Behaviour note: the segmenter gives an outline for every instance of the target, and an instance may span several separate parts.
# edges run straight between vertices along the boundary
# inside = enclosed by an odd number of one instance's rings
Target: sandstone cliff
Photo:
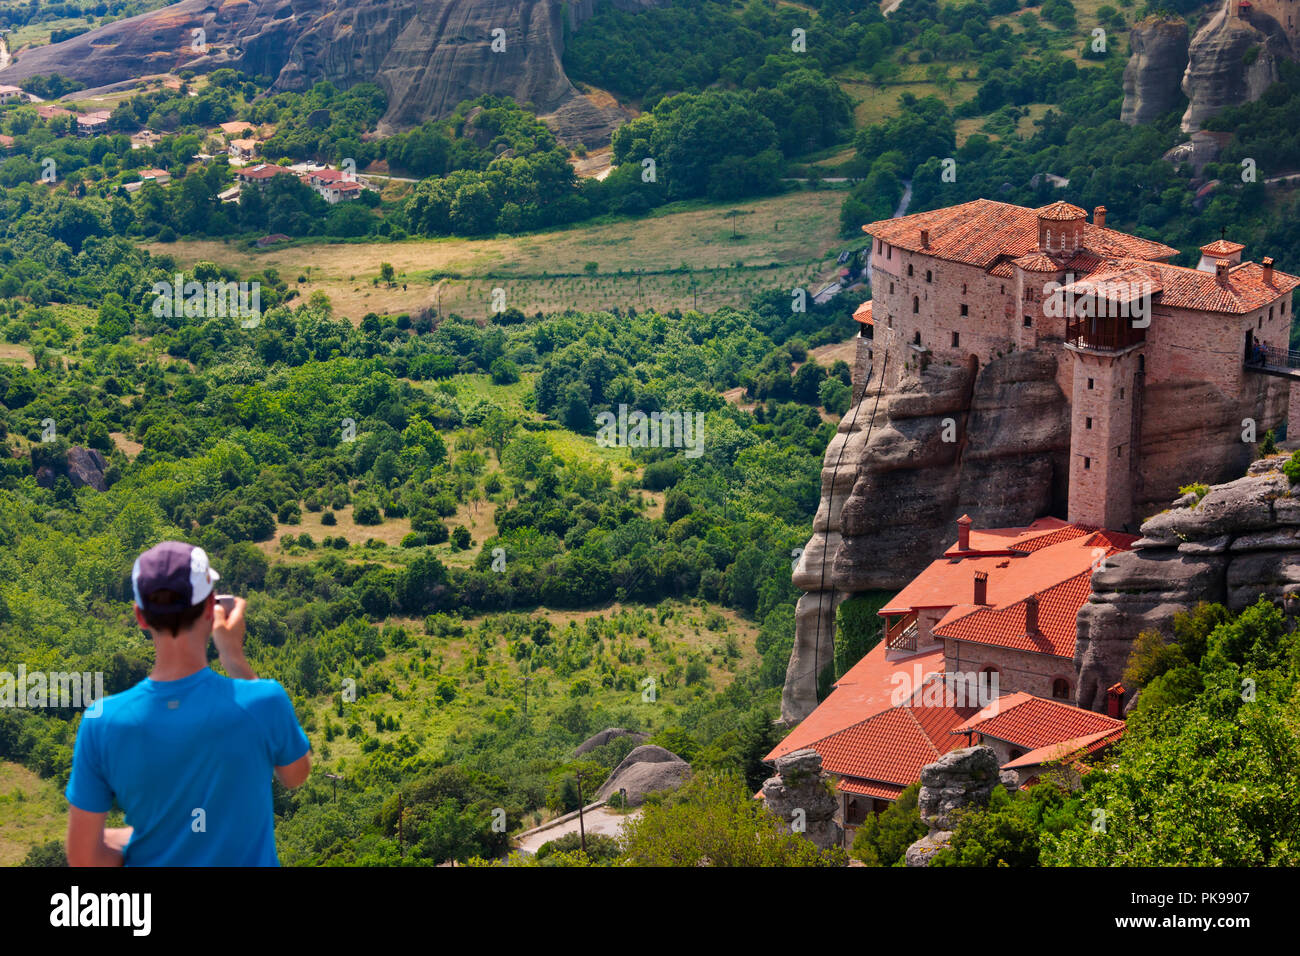
[[[344,87],[369,79],[382,85],[390,106],[380,126],[385,131],[448,115],[460,101],[486,93],[504,94],[534,106],[566,140],[599,146],[626,115],[616,107],[582,95],[571,85],[561,66],[565,29],[575,30],[594,13],[595,0],[279,0],[214,3],[209,0],[183,0],[168,7],[108,25],[62,43],[21,53],[0,76],[0,82],[13,84],[28,76],[57,72],[96,86],[182,69],[206,72],[224,66],[274,78],[274,90],[302,90],[323,79]],[[620,7],[632,9],[654,6],[661,0],[613,0]],[[491,51],[494,28],[505,30],[505,52]],[[206,48],[195,49],[195,30],[202,30]]]
[[[1159,629],[1168,633],[1175,614],[1203,601],[1224,603],[1232,611],[1241,611],[1264,594],[1294,615],[1300,608],[1300,488],[1293,487],[1279,469],[1284,457],[1255,461],[1246,477],[1212,487],[1202,499],[1191,493],[1178,499],[1172,508],[1146,520],[1134,551],[1113,555],[1093,574],[1091,599],[1079,610],[1075,664],[1079,670],[1078,705],[1103,711],[1108,687],[1120,680],[1134,639],[1142,630]],[[1133,700],[1130,688],[1125,701]]]
[[[1286,32],[1272,17],[1260,12],[1252,13],[1249,20],[1230,15],[1229,4],[1225,4],[1197,33],[1190,43],[1182,88],[1189,102],[1181,123],[1184,132],[1199,129],[1204,120],[1224,107],[1256,100],[1278,77],[1277,60],[1281,57],[1295,57]]]
[[[782,718],[789,724],[803,719],[816,705],[816,676],[832,660],[834,607],[849,593],[872,589],[900,589],[955,538],[955,519],[968,512],[978,528],[1025,525],[1047,513],[1064,513],[1070,436],[1068,404],[1057,383],[1057,359],[1044,352],[1017,352],[999,359],[974,372],[973,367],[937,366],[903,377],[894,391],[883,390],[873,380],[860,402],[845,415],[824,457],[821,502],[814,520],[814,532],[793,574],[794,584],[805,592],[796,607],[796,636],[782,699]]]
[[[1188,51],[1188,27],[1181,18],[1148,17],[1135,25],[1130,34],[1130,58],[1126,66],[1123,79],[1124,99],[1120,120],[1130,125],[1150,122],[1180,105],[1182,101],[1180,85],[1187,65]]]

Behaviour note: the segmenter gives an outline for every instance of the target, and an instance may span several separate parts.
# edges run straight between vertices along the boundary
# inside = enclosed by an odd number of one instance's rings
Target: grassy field
[[[839,248],[838,215],[843,196],[838,191],[799,191],[727,206],[669,208],[638,220],[603,223],[517,237],[419,240],[357,244],[307,244],[258,252],[217,241],[187,241],[147,246],[152,253],[172,256],[182,268],[207,259],[249,274],[273,265],[306,298],[318,290],[329,296],[337,313],[358,322],[368,312],[396,314],[430,307],[480,320],[490,315],[493,289],[504,289],[507,305],[529,313],[567,309],[599,309],[618,305],[639,308],[713,308],[744,302],[757,291],[811,282],[832,272]],[[372,284],[383,262],[391,263],[399,276],[394,288]],[[733,239],[731,209],[738,210]]]
[[[66,828],[66,801],[56,785],[51,780],[45,780],[18,764],[0,760],[0,866],[12,866],[21,862],[31,847],[56,839],[62,839]]]
[[[304,725],[317,756],[314,773],[335,772],[347,777],[348,767],[369,747],[393,743],[408,733],[419,754],[440,755],[452,737],[466,738],[523,710],[524,681],[527,677],[528,713],[543,722],[577,700],[586,708],[637,710],[645,728],[653,730],[672,725],[677,706],[694,696],[697,686],[723,687],[740,671],[756,661],[757,627],[731,611],[698,602],[665,601],[655,608],[619,605],[581,611],[537,609],[517,616],[527,620],[547,620],[556,644],[597,640],[589,664],[561,678],[546,668],[530,674],[525,663],[516,660],[500,627],[505,615],[493,615],[459,622],[464,632],[435,636],[425,634],[422,622],[394,619],[388,623],[404,625],[413,644],[365,668],[356,703],[339,705],[329,693],[312,699]],[[643,699],[642,682],[647,674],[655,680],[654,701]],[[693,662],[698,672],[687,685],[685,669]],[[365,689],[387,681],[387,690],[367,694]],[[546,813],[538,813],[527,825],[544,822]],[[382,718],[386,729],[378,730],[375,716]]]

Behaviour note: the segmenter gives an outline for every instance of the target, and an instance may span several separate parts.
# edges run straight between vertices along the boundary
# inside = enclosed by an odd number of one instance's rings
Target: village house
[[[53,104],[43,103],[36,106],[36,111],[40,119],[48,121],[59,116],[71,116],[76,115],[71,111]]]
[[[230,141],[228,151],[231,160],[241,163],[252,162],[258,153],[258,142],[254,139],[235,139]]]
[[[109,111],[100,110],[76,115],[76,132],[78,136],[92,136],[106,134],[109,130],[109,122],[111,114]]]
[[[140,170],[140,177],[139,181],[125,184],[125,188],[129,194],[141,190],[146,183],[153,182],[161,186],[169,185],[172,177],[168,171],[161,169]]]
[[[0,105],[7,105],[11,103],[25,103],[28,99],[28,95],[20,87],[9,85],[0,85]]]
[[[1071,424],[1067,518],[1093,527],[1132,530],[1146,515],[1137,513],[1139,503],[1176,497],[1178,480],[1157,454],[1179,404],[1173,392],[1192,384],[1213,390],[1209,397],[1223,421],[1251,419],[1259,435],[1300,417],[1300,354],[1290,352],[1291,296],[1300,279],[1276,270],[1270,257],[1259,263],[1241,261],[1241,245],[1223,240],[1205,245],[1199,269],[1168,264],[1178,250],[1107,228],[1105,207],[1097,207],[1089,224],[1085,210],[1061,201],[1034,210],[983,199],[863,226],[872,239],[872,302],[855,314],[861,326],[855,380],[858,390],[876,372],[886,388],[894,388],[903,376],[934,363],[984,365],[1012,351],[1047,350],[1057,357],[1057,383],[1070,406]],[[1221,466],[1236,468],[1251,452],[1231,438],[1220,445]]]

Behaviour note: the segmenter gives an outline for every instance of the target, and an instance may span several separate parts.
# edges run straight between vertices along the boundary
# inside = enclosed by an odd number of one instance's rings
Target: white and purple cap
[[[210,566],[208,556],[202,548],[178,541],[164,541],[139,556],[133,565],[132,580],[135,602],[143,611],[153,614],[173,614],[202,603],[213,591],[213,585],[220,577]],[[159,604],[145,601],[144,596],[161,590],[168,590],[180,596],[180,600],[170,604]]]

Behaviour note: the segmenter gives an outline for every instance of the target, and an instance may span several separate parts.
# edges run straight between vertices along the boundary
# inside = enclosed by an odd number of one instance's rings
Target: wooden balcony
[[[915,651],[917,647],[918,627],[916,613],[899,617],[887,627],[886,634],[886,645],[888,650],[900,650]]]
[[[1122,317],[1085,317],[1072,319],[1067,326],[1066,343],[1079,348],[1109,351],[1119,351],[1145,342],[1145,328],[1134,328],[1132,318]]]

